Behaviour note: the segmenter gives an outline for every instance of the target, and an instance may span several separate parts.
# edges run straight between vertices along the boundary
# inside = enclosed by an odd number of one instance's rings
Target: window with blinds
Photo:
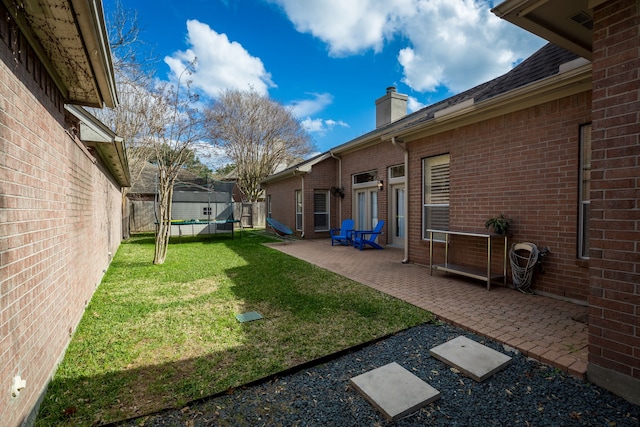
[[[329,231],[329,190],[318,190],[314,192],[314,231]]]
[[[423,160],[424,191],[423,192],[423,238],[428,238],[427,229],[449,230],[449,208],[450,186],[450,156],[448,154],[427,158]],[[443,236],[438,236],[437,239],[441,240]]]

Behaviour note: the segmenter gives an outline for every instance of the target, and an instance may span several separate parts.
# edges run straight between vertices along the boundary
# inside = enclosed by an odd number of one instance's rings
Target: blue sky
[[[197,70],[191,77],[193,87],[206,99],[214,99],[226,88],[245,89],[252,88],[291,108],[311,136],[318,151],[325,151],[375,129],[375,100],[385,94],[387,86],[396,86],[398,92],[409,95],[409,113],[502,74],[543,46],[544,41],[496,17],[489,9],[497,2],[478,0],[185,0],[181,2],[169,0],[126,0],[123,7],[136,11],[142,31],[141,39],[161,60],[155,75],[162,80],[172,81],[194,57],[198,57]],[[113,13],[115,0],[103,0],[106,17]],[[214,157],[210,163],[225,162]]]

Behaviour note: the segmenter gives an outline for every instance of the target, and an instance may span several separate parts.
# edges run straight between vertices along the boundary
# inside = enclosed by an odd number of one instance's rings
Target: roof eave
[[[548,78],[537,81],[505,93],[473,104],[447,115],[431,119],[418,126],[384,134],[381,138],[386,141],[396,138],[406,142],[426,137],[457,128],[468,125],[551,101],[590,90],[592,86],[591,71],[591,62]]]
[[[85,110],[84,108],[72,105],[65,105],[65,109],[77,118],[80,122],[80,140],[88,147],[94,148],[120,186],[127,187],[131,187],[131,180],[124,140],[112,131],[96,118]]]
[[[109,108],[115,108],[118,102],[115,79],[111,54],[101,0],[70,0],[72,4],[78,20],[78,23],[95,76],[100,96],[104,105]]]
[[[118,104],[115,79],[102,8],[101,0],[25,0],[18,5],[10,0],[2,0],[5,7],[18,26],[67,103],[99,108],[106,106],[112,108]],[[40,24],[47,21],[47,25]]]
[[[263,184],[267,184],[297,176],[311,172],[313,166],[318,163],[327,159],[332,155],[328,152],[326,152],[312,159],[304,161],[290,168],[284,170],[278,173],[271,175],[264,179],[259,183]]]
[[[490,10],[497,16],[521,28],[587,59],[592,60],[592,31],[573,21],[571,17],[580,12],[590,14],[594,6],[602,2],[601,0],[506,0]]]

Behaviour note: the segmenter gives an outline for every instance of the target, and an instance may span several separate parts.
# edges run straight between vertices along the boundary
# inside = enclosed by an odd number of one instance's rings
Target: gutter
[[[87,50],[87,58],[93,68],[99,92],[100,101],[110,108],[114,108],[118,105],[118,101],[116,85],[110,47],[104,18],[102,0],[70,0],[72,5],[80,32]]]
[[[405,227],[404,250],[404,257],[402,261],[401,260],[402,264],[407,264],[409,261],[408,234],[407,232],[408,228],[409,210],[408,194],[409,180],[409,156],[408,151],[405,144],[397,141],[395,136],[391,136],[391,142],[394,146],[399,148],[403,150],[404,154],[405,180],[405,196],[403,202],[403,207],[405,214]]]
[[[591,63],[582,63],[578,61],[572,61],[574,66],[555,75],[520,87],[496,96],[478,102],[463,101],[459,107],[453,106],[421,125],[402,129],[391,129],[385,134],[380,137],[384,140],[390,140],[394,137],[401,137],[405,142],[412,140],[429,136],[470,124],[489,119],[513,111],[519,110],[564,97],[587,91],[592,89],[592,68]]]

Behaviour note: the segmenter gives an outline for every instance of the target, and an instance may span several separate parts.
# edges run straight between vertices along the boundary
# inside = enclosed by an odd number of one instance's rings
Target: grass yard
[[[264,246],[271,238],[259,233],[245,233],[242,238],[217,237],[210,240],[183,238],[180,244],[172,240],[165,265],[153,266],[153,236],[140,236],[122,244],[88,307],[43,401],[36,425],[90,425],[108,423],[183,405],[191,401],[224,391],[355,345],[431,320],[429,313],[355,282]],[[265,319],[239,324],[234,314],[257,310]]]

